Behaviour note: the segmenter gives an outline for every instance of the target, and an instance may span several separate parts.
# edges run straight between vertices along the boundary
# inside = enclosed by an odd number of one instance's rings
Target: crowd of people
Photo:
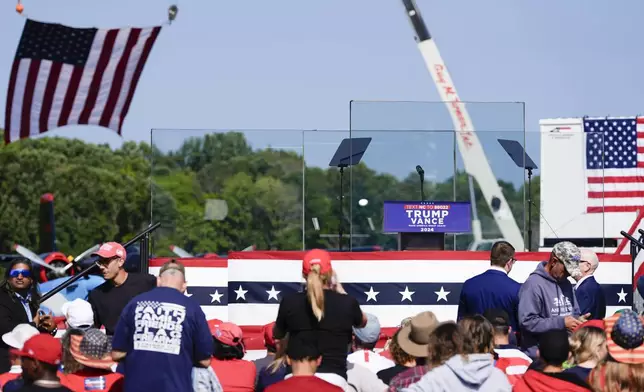
[[[329,253],[323,250],[308,251],[303,258],[302,275],[306,281],[305,290],[283,296],[275,321],[262,328],[267,357],[248,362],[242,329],[233,323],[207,319],[200,306],[186,295],[185,267],[175,260],[165,263],[156,278],[146,274],[129,273],[124,269],[125,249],[118,243],[105,243],[95,254],[105,283],[89,292],[88,299],[76,299],[63,305],[66,327],[62,340],[54,337],[58,331],[52,315],[42,311],[31,264],[26,260],[16,260],[10,265],[0,286],[0,391],[269,391],[406,391],[563,392],[590,391],[625,392],[644,391],[644,319],[628,308],[606,317],[605,298],[593,276],[599,261],[595,254],[566,241],[555,245],[548,260],[541,262],[522,285],[508,276],[516,261],[514,248],[502,240],[491,248],[489,270],[466,281],[461,292],[457,321],[440,320],[429,310],[404,319],[381,351],[375,348],[384,336],[377,316],[363,312],[357,300],[346,293],[334,271]]]

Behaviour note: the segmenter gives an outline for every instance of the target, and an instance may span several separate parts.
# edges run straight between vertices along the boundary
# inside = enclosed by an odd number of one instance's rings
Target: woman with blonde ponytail
[[[316,376],[347,391],[351,390],[347,382],[347,361],[348,349],[352,340],[352,327],[360,328],[366,326],[366,318],[363,314],[356,299],[347,295],[332,269],[330,254],[325,250],[314,249],[305,254],[302,266],[302,275],[306,282],[306,292],[295,293],[284,296],[280,304],[273,336],[277,339],[283,339],[288,333],[291,337],[298,336],[317,341],[322,357],[321,363],[317,370]]]

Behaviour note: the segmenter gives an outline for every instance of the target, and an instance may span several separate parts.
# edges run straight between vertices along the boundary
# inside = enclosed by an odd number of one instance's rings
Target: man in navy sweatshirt
[[[509,316],[510,325],[513,331],[518,331],[517,311],[518,309],[520,284],[508,276],[516,260],[514,247],[506,241],[500,241],[493,244],[490,254],[491,265],[487,271],[471,278],[464,282],[461,292],[458,310],[458,321],[467,315],[484,314],[487,309],[500,309],[506,312]]]
[[[548,261],[539,263],[536,269],[530,275],[522,286],[519,295],[519,305],[518,309],[519,321],[522,334],[522,349],[533,359],[537,359],[537,343],[541,334],[551,330],[567,330],[571,331],[586,320],[591,315],[587,314],[580,317],[579,305],[575,296],[572,285],[568,280],[569,276],[579,279],[581,272],[579,267],[580,257],[580,251],[577,246],[570,242],[565,241],[555,244]]]

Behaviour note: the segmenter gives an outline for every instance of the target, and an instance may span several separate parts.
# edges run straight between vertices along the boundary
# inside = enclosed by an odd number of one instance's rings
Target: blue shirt
[[[583,381],[587,381],[589,377],[590,373],[593,369],[591,368],[586,368],[578,366],[574,366],[574,367],[564,370],[564,373],[568,373],[577,375],[579,379]]]
[[[165,287],[157,287],[132,299],[125,307],[117,324],[112,342],[113,350],[127,353],[124,368],[125,379],[124,384],[124,391],[153,391],[157,392],[192,391],[192,372],[193,364],[211,357],[213,352],[213,340],[204,314],[199,305],[176,289]]]
[[[283,381],[286,375],[291,373],[291,368],[284,364],[277,369],[275,373],[271,373],[267,366],[265,366],[260,370],[258,372],[258,378],[256,388],[256,392],[263,392],[267,388],[272,385],[278,382]]]
[[[518,318],[517,314],[518,310],[520,284],[511,278],[503,271],[492,268],[485,272],[469,279],[464,282],[461,292],[458,310],[458,320],[468,315],[482,314],[489,309],[501,309],[508,313],[511,328],[514,332],[518,331]]]

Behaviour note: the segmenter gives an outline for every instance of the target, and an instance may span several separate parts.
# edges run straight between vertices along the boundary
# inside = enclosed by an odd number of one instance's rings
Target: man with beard
[[[88,301],[92,306],[94,314],[94,323],[96,328],[105,327],[105,331],[108,336],[113,336],[116,325],[123,310],[130,300],[136,296],[157,287],[156,277],[146,274],[128,273],[124,268],[127,254],[123,246],[115,242],[109,242],[102,245],[97,252],[91,255],[99,257],[98,264],[105,282],[91,291],[88,297]]]

